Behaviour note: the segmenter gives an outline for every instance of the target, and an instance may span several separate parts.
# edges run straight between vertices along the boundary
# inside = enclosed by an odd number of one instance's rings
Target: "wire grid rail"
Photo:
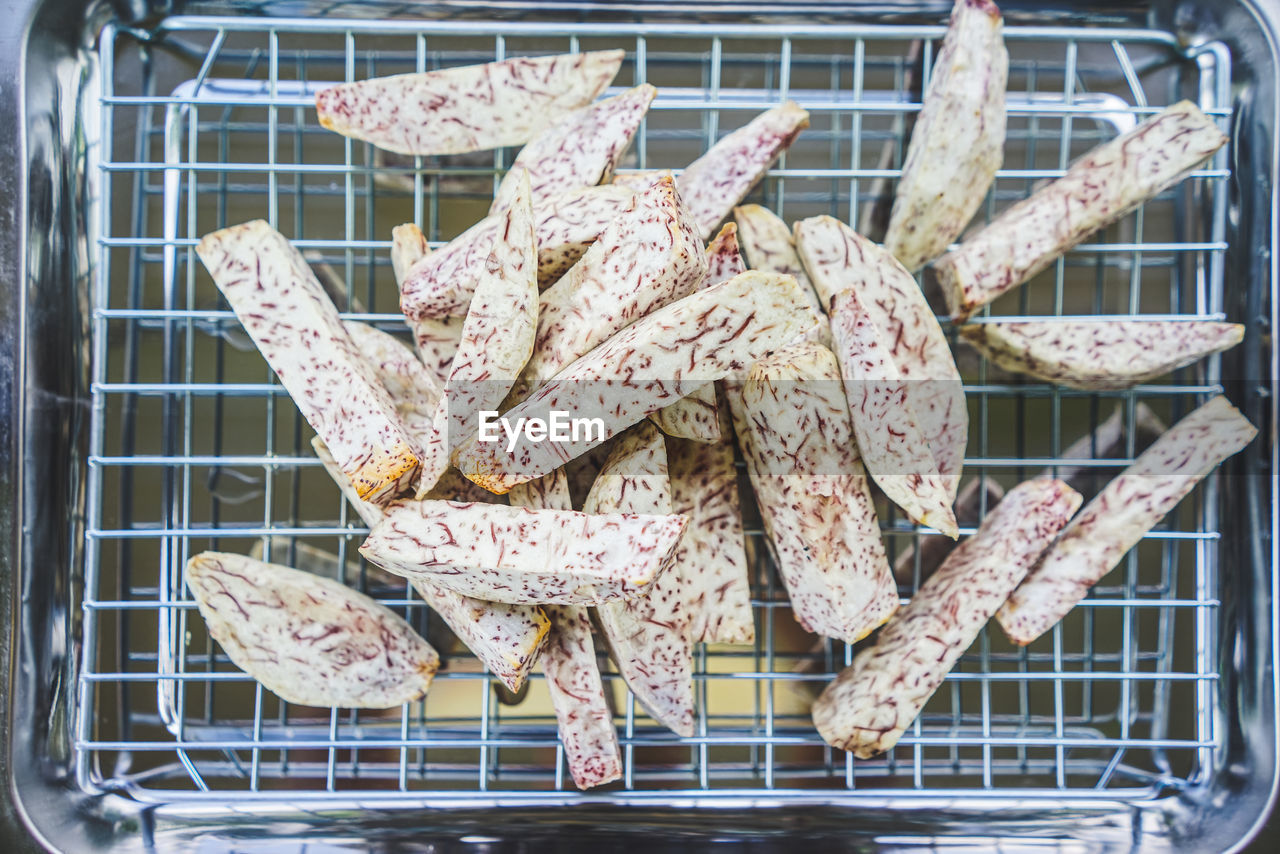
[[[524,701],[511,705],[465,649],[453,652],[426,700],[386,713],[291,708],[251,681],[208,638],[181,581],[186,557],[208,548],[248,552],[335,576],[403,613],[443,651],[451,639],[409,587],[375,573],[353,551],[364,531],[309,453],[309,431],[208,280],[192,251],[201,233],[260,216],[293,237],[333,286],[344,315],[402,331],[387,253],[391,226],[412,219],[439,245],[480,217],[513,151],[455,157],[398,159],[320,129],[310,105],[325,83],[537,53],[623,47],[629,52],[616,86],[653,82],[661,88],[625,168],[679,167],[752,114],[791,96],[812,112],[813,123],[751,196],[790,220],[825,212],[873,229],[902,162],[904,138],[942,32],[941,26],[565,25],[172,17],[153,33],[104,30],[94,141],[93,405],[84,603],[85,655],[79,684],[78,775],[86,788],[123,788],[144,799],[223,796],[396,798],[554,802],[575,798],[539,674]],[[749,506],[745,509],[758,637],[754,645],[697,647],[697,735],[681,739],[653,724],[610,672],[626,773],[607,798],[738,797],[762,792],[815,799],[1019,793],[1031,797],[1144,797],[1189,784],[1213,760],[1216,693],[1216,484],[1211,478],[1054,632],[1024,650],[986,629],[894,751],[865,762],[824,746],[808,718],[807,702],[852,656],[852,648],[798,630]],[[1230,55],[1215,43],[1184,54],[1170,35],[1150,31],[1010,27],[1009,138],[1005,163],[981,215],[987,217],[1064,169],[1070,159],[1186,95],[1226,126]],[[1184,183],[1090,240],[992,311],[1005,315],[1221,317],[1227,168],[1223,152]],[[1118,408],[1125,429],[1123,446],[1071,461],[1086,495],[1137,453],[1144,407],[1171,421],[1220,388],[1217,359],[1123,393],[1087,394],[1014,380],[958,348],[972,412],[968,473],[1009,485],[1060,463],[1063,450]],[[928,538],[886,507],[882,517],[891,559]],[[904,601],[921,580],[919,551],[900,576]]]

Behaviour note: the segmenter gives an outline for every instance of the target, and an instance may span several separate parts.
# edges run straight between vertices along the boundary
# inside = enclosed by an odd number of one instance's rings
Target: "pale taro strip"
[[[748,565],[744,544],[736,465],[727,413],[720,411],[722,440],[710,444],[671,437],[666,442],[674,512],[689,516],[689,524],[677,550],[676,567],[680,571],[694,642],[750,644],[755,638]]]
[[[1101,491],[1062,534],[1000,610],[997,618],[1012,642],[1027,645],[1058,623],[1087,593],[1090,588],[1120,562],[1123,557],[1209,473],[1252,441],[1258,431],[1222,396],[1214,398],[1178,422]]]
[[[1003,41],[1001,13],[992,0],[956,0],[944,40],[932,65],[931,75],[907,150],[883,246],[898,259],[907,270],[914,271],[945,252],[980,207],[1002,162],[1006,128],[1005,95],[1009,58]]]
[[[715,228],[764,176],[773,162],[790,146],[801,131],[809,126],[809,114],[792,101],[787,102],[763,113],[744,126],[722,138],[680,174],[677,183],[682,197],[692,213],[703,241],[708,239]]]
[[[1066,174],[1001,213],[995,220],[936,262],[934,267],[952,315],[961,319],[1040,272],[1069,249],[1183,179],[1224,144],[1228,138],[1190,101],[1181,101],[1128,132],[1091,150],[1070,166]]]
[[[905,389],[907,402],[916,415],[940,475],[947,482],[949,502],[954,501],[965,456],[968,434],[968,413],[962,380],[945,335],[915,280],[888,251],[855,233],[852,229],[832,217],[820,216],[796,224],[797,246],[820,293],[832,295],[853,287],[859,302],[885,343]]]
[[[611,82],[626,55],[622,49],[538,57],[520,57],[498,62],[371,79],[332,86],[316,93],[316,108],[321,124],[330,130],[403,155],[453,154],[524,144],[549,125],[574,110],[592,102]]]
[[[388,392],[402,424],[419,449],[420,464],[414,486],[415,497],[422,497],[433,488],[450,465],[445,422],[446,411],[443,390],[434,374],[425,367],[413,350],[390,334],[356,321],[344,321],[344,325],[360,352],[373,367],[376,375]]]
[[[362,498],[375,501],[386,500],[412,483],[418,472],[421,450],[400,419],[388,393],[342,323],[341,318],[300,253],[285,238],[262,220],[213,232],[202,239],[196,251],[237,316],[310,425],[328,446],[342,471]]]
[[[389,572],[411,578],[423,578],[463,594],[495,602],[595,605],[606,601],[643,595],[649,585],[670,565],[686,519],[670,514],[593,516],[572,511],[538,510],[489,504],[426,500],[399,504],[389,509],[384,520],[375,526],[359,549],[364,557]]]
[[[553,380],[502,416],[505,427],[491,424],[492,432],[471,438],[454,453],[454,463],[468,478],[495,493],[504,493],[516,484],[543,476],[708,382],[739,371],[817,326],[793,278],[750,271],[730,280],[698,292],[644,317],[561,371]],[[545,441],[556,430],[557,412],[573,414],[569,425],[560,420],[560,441]],[[508,440],[503,434],[510,428],[516,434]]]
[[[439,665],[436,651],[401,617],[372,599],[333,580],[234,554],[204,552],[189,559],[184,577],[210,633],[236,665],[286,702],[304,706],[378,709],[393,708],[422,698],[427,692]]]
[[[606,697],[594,644],[589,610],[585,607],[568,605],[545,605],[544,609],[552,624],[547,644],[542,656],[542,665],[571,775],[579,789],[591,788],[621,778],[622,762],[612,711]],[[516,487],[509,495],[514,506],[572,511],[567,476],[562,468],[544,477]]]
[[[677,566],[657,578],[646,596],[605,604],[595,612],[616,666],[637,700],[653,718],[679,735],[694,735],[691,626],[685,603],[684,583]],[[589,493],[583,508],[590,513],[618,514],[623,513],[670,514],[673,509],[667,463],[661,433],[645,421],[619,439]]]
[[[964,338],[999,367],[1059,385],[1086,390],[1107,390],[1122,389],[1158,378],[1213,354],[1235,347],[1243,338],[1243,325],[1211,321],[1161,321],[1136,319],[1122,320],[1058,320],[972,323],[959,328]]]
[[[489,670],[512,691],[517,691],[524,684],[548,633],[549,621],[542,609],[535,606],[494,603],[465,596],[421,578],[412,578],[411,582],[417,592]],[[384,518],[385,509],[358,498],[351,487],[340,478],[340,473],[324,445],[318,438],[311,441],[315,452],[343,495],[368,527],[373,528]],[[392,507],[405,502],[397,500]],[[375,571],[384,572],[379,566]]]
[[[522,371],[532,352],[537,323],[539,295],[536,270],[536,248],[529,182],[526,173],[522,172],[510,206],[502,216],[505,220],[470,305],[457,351],[453,360],[447,388],[449,431],[454,445],[477,431],[479,412],[497,409]]]
[[[898,607],[897,588],[887,560],[868,481],[858,455],[837,362],[832,352],[818,343],[806,342],[790,346],[758,362],[750,371],[741,389],[742,418],[750,438],[743,446],[763,524],[797,621],[808,631],[854,643],[885,622]]]
[[[549,127],[522,149],[497,191],[489,214],[497,214],[509,207],[516,191],[514,175],[521,170],[527,170],[531,183],[531,197],[535,204],[565,191],[607,182],[626,152],[657,91],[652,85],[643,84],[618,95],[579,109]]]
[[[932,526],[953,539],[959,535],[952,507],[952,481],[939,473],[920,422],[912,406],[908,388],[891,357],[890,348],[854,288],[837,294],[830,304],[831,332],[844,381],[854,432],[865,467],[888,498],[918,524]]]
[[[805,291],[814,311],[825,311],[796,251],[792,230],[783,220],[771,211],[759,205],[749,204],[734,208],[733,215],[738,227],[737,235],[746,264],[752,269],[782,273],[794,276]]]
[[[651,311],[692,292],[702,284],[707,271],[705,251],[687,211],[670,180],[661,181],[634,197],[632,205],[620,212],[578,262],[558,282],[543,293],[539,305],[537,338],[520,387],[520,397],[539,387],[564,367],[612,335]]]
[[[721,438],[720,420],[714,386],[708,383],[690,395],[648,416],[666,435],[710,443],[718,442]],[[707,247],[706,254],[708,268],[703,287],[717,284],[745,271],[737,240],[737,226],[733,223],[727,223]]]
[[[874,645],[860,651],[814,703],[811,717],[826,743],[865,759],[894,747],[958,660],[1035,561],[1079,507],[1080,495],[1058,480],[1038,479],[1023,483],[1008,492],[975,533],[956,548],[937,571],[879,633]]]
[[[399,281],[401,311],[411,320],[465,315],[476,286],[484,270],[494,243],[505,220],[500,216],[488,216],[435,252],[424,256]],[[610,185],[604,185],[564,193],[535,206],[534,213],[538,250],[538,273],[541,288],[555,281],[577,261],[621,211],[630,204],[634,194],[626,188]]]

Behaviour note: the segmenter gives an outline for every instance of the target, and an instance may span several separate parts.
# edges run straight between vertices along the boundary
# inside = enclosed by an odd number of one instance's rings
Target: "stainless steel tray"
[[[1222,389],[1263,429],[1263,438],[1203,487],[1049,637],[1021,652],[990,631],[978,641],[895,752],[863,762],[825,748],[805,713],[804,686],[821,686],[852,654],[799,632],[761,547],[756,552],[757,645],[698,650],[698,735],[683,740],[650,723],[614,676],[626,771],[622,784],[585,795],[572,790],[540,681],[519,705],[505,705],[465,650],[454,653],[428,699],[390,715],[289,708],[245,678],[208,640],[181,583],[181,565],[193,550],[262,548],[286,563],[317,547],[337,556],[331,569],[437,633],[436,620],[408,590],[377,585],[355,558],[362,530],[310,456],[307,427],[216,294],[191,250],[202,232],[263,215],[334,270],[357,317],[400,329],[387,254],[391,226],[412,219],[442,242],[481,215],[509,153],[395,163],[320,129],[309,103],[318,84],[511,55],[617,46],[629,51],[618,85],[652,81],[662,89],[627,167],[678,166],[753,113],[790,96],[812,111],[813,125],[753,195],[790,219],[820,213],[870,222],[901,161],[902,139],[942,27],[942,4],[798,7],[537,4],[454,7],[206,5],[174,11],[47,2],[8,24],[4,97],[18,120],[2,130],[13,218],[3,221],[4,406],[0,512],[12,535],[1,562],[9,685],[4,711],[7,828],[66,851],[331,842],[628,840],[808,839],[907,847],[1020,843],[1223,850],[1244,839],[1269,805],[1275,780],[1275,378],[1276,25],[1266,9],[1240,5],[1075,5],[1051,14],[1005,7],[1011,61],[1009,146],[986,216],[1059,172],[1071,158],[1180,97],[1193,97],[1232,134],[1233,144],[1186,183],[1069,254],[998,313],[1228,317],[1249,326],[1244,346],[1161,384],[1095,396],[1016,381],[960,350],[974,419],[968,471],[1008,483],[1033,475],[1118,407],[1130,428],[1142,402],[1169,420]],[[920,535],[901,518],[885,515],[887,543],[898,553]],[[1082,461],[1103,480],[1134,454],[1131,442],[1120,458]]]

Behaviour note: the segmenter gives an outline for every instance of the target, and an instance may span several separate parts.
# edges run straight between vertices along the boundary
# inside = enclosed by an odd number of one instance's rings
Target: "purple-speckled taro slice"
[[[621,49],[572,54],[536,57],[519,57],[498,62],[344,83],[323,89],[316,94],[316,108],[321,124],[330,130],[403,155],[457,154],[526,143],[553,122],[594,100],[614,78],[625,55]]]
[[[618,670],[641,705],[659,722],[683,736],[693,736],[692,640],[690,618],[685,606],[684,581],[675,565],[656,580],[645,596],[600,606],[596,614]],[[591,513],[627,513],[670,514],[673,509],[664,443],[661,434],[651,423],[643,422],[616,442],[610,455],[589,493],[583,509]]]
[[[337,310],[300,254],[281,234],[260,220],[213,232],[202,239],[196,251],[244,327],[306,419],[330,449],[343,472],[363,499],[385,501],[415,481],[422,451],[401,420],[387,392],[345,328]]]
[[[825,311],[796,251],[791,227],[773,212],[759,205],[749,204],[734,208],[733,215],[738,227],[737,235],[747,264],[751,269],[781,273],[794,276],[805,291],[815,311],[821,312]]]
[[[857,444],[866,469],[888,497],[916,523],[934,527],[955,540],[959,533],[951,506],[953,493],[950,480],[939,473],[919,419],[912,406],[909,391],[891,356],[891,349],[854,288],[835,294],[829,307],[832,335],[843,378]]]
[[[688,396],[648,416],[666,435],[709,443],[717,443],[721,440],[720,422],[714,385],[706,384]],[[727,280],[745,271],[737,240],[737,227],[735,223],[727,223],[707,247],[706,254],[708,268],[703,287],[707,287]]]
[[[797,620],[808,631],[854,643],[885,622],[898,607],[897,588],[889,568],[867,476],[859,459],[837,361],[832,352],[818,343],[806,342],[793,345],[758,362],[750,371],[735,403],[749,441],[744,443],[744,454],[763,523]]]
[[[189,559],[184,577],[211,634],[236,665],[287,702],[305,706],[379,709],[395,707],[424,697],[438,668],[438,654],[403,618],[368,597],[337,582],[311,574],[233,554],[206,551]]]
[[[716,227],[764,176],[770,166],[794,141],[800,132],[809,126],[809,114],[792,101],[786,101],[781,105],[762,113],[746,125],[728,134],[684,170],[676,180],[680,193],[693,215],[703,240],[708,239]]]
[[[501,216],[505,220],[470,304],[457,351],[452,362],[447,388],[449,431],[454,445],[479,430],[478,413],[497,409],[522,371],[532,351],[537,324],[538,302],[536,247],[529,180],[522,170],[510,206]]]
[[[1159,321],[1137,319],[1124,320],[1058,320],[972,323],[959,328],[965,339],[1001,368],[1057,384],[1085,390],[1119,390],[1152,380],[1218,352],[1234,347],[1243,339],[1243,325],[1211,321]]]
[[[894,747],[964,652],[1035,561],[1079,507],[1081,496],[1060,481],[1036,478],[1011,489],[972,536],[958,546],[937,571],[879,633],[873,646],[862,649],[813,704],[814,724],[828,745],[852,752],[857,758],[868,758]]]
[[[413,489],[419,498],[432,489],[449,466],[449,452],[444,431],[444,415],[443,390],[434,374],[425,367],[411,348],[386,332],[356,321],[344,321],[344,325],[360,352],[373,367],[376,375],[388,392],[399,418],[419,449],[420,465]]]
[[[908,404],[914,412],[940,474],[947,484],[949,503],[955,499],[968,438],[968,413],[962,380],[943,331],[914,278],[888,251],[855,233],[851,228],[830,216],[818,216],[795,224],[797,248],[820,295],[828,304],[837,293],[855,288],[859,303],[883,340],[904,387]]]
[[[1213,121],[1188,100],[1173,105],[1132,130],[1091,150],[1070,166],[1066,174],[1001,213],[995,220],[934,263],[934,267],[953,318],[962,319],[1033,276],[1095,231],[1115,221],[1179,181],[1228,141]]]
[[[571,775],[579,789],[586,789],[618,779],[622,773],[622,761],[611,709],[607,700],[594,644],[589,609],[580,606],[547,604],[544,608],[551,622],[551,631],[542,658],[542,665]],[[537,509],[572,510],[568,482],[564,469],[559,469],[549,475],[514,488],[509,496],[513,505]]]
[[[362,555],[387,571],[410,578],[422,578],[465,595],[496,602],[595,605],[609,600],[639,596],[670,565],[686,519],[675,515],[597,515],[551,510],[534,510],[500,505],[429,500],[403,503],[391,508],[359,548]]]
[[[1115,566],[1159,520],[1169,513],[1201,480],[1226,459],[1244,448],[1257,434],[1256,428],[1222,396],[1217,396],[1178,422],[1097,495],[1044,555],[998,613],[998,619],[1011,641],[1025,646],[1050,629],[1084,598],[1090,588]]]
[[[1000,12],[991,0],[957,0],[941,47],[933,63],[930,79],[905,157],[883,246],[908,270],[914,271],[946,251],[952,241],[959,236],[984,200],[1002,162],[1006,128],[1005,96],[1009,57],[1004,45]]]
[[[723,643],[751,643],[755,636],[748,561],[745,551],[737,472],[727,405],[719,411],[721,439],[713,444],[669,437],[666,442],[674,511],[688,516],[690,521],[677,551],[675,568],[679,569],[694,642]]]

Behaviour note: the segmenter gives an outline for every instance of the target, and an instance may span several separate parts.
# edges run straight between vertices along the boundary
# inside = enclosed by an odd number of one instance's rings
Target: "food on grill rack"
[[[604,604],[597,609],[597,618],[619,671],[640,704],[657,720],[681,736],[693,736],[692,641],[690,619],[685,603],[684,582],[679,566],[675,565],[657,578],[645,596]],[[587,496],[583,509],[589,513],[616,514],[671,514],[673,507],[663,438],[654,425],[644,422],[620,437]]]
[[[997,618],[1012,642],[1025,646],[1051,628],[1085,597],[1090,587],[1108,573],[1129,551],[1207,475],[1221,463],[1248,445],[1258,430],[1220,395],[1185,417],[1104,488],[1062,534],[999,611]]]
[[[542,665],[572,778],[579,789],[586,789],[618,779],[622,773],[621,755],[612,713],[601,678],[588,608],[570,605],[545,605],[544,609],[551,622],[551,630],[542,657]],[[545,477],[516,487],[510,494],[511,504],[535,509],[572,510],[567,477],[561,469]]]
[[[680,572],[694,642],[749,643],[755,640],[749,574],[739,500],[737,473],[727,411],[719,411],[721,439],[712,444],[668,437],[666,444],[674,510],[690,519],[677,551],[675,566]]]
[[[651,419],[666,435],[716,444],[721,438],[720,422],[714,385],[709,382],[686,397],[650,415]],[[706,256],[708,268],[703,287],[718,284],[746,271],[737,243],[737,226],[733,223],[727,223],[707,247]]]
[[[1066,174],[1000,214],[995,220],[934,264],[952,316],[962,318],[1033,276],[1079,242],[1180,181],[1224,144],[1228,138],[1193,103],[1183,100],[1134,129],[1091,150],[1069,168]]]
[[[393,504],[360,547],[362,556],[391,573],[421,579],[487,601],[517,604],[598,604],[605,601],[642,595],[650,584],[671,562],[686,519],[675,515],[589,515],[572,511],[536,510],[491,504],[427,500]]]
[[[813,721],[826,743],[864,759],[893,748],[982,628],[1081,504],[1081,496],[1064,483],[1050,479],[1035,479],[1012,488],[973,535],[957,547],[938,570],[880,632],[873,646],[860,650],[852,664],[837,676],[813,705]]]
[[[1096,491],[1095,484],[1102,470],[1096,466],[1080,464],[1080,461],[1099,460],[1117,457],[1125,453],[1127,431],[1124,418],[1124,404],[1118,404],[1112,414],[1057,455],[1055,464],[1044,468],[1039,477],[1056,477],[1087,496]],[[956,545],[945,537],[924,535],[919,539],[917,572],[917,547],[909,546],[900,553],[894,564],[895,577],[902,583],[922,582],[932,574]],[[994,507],[1004,495],[1004,489],[990,477],[973,478],[961,489],[954,506],[958,523],[962,526],[978,524],[984,513]],[[1141,450],[1166,431],[1167,427],[1144,402],[1135,405],[1133,418],[1134,446]]]
[[[457,636],[498,679],[512,691],[520,690],[538,656],[548,632],[549,620],[537,606],[496,603],[465,596],[421,578],[410,578],[411,583],[420,596],[449,626]],[[317,456],[342,493],[366,525],[373,529],[384,517],[386,509],[362,500],[345,480],[322,442],[317,438],[311,442]],[[385,572],[375,565],[373,570]],[[391,507],[405,502],[397,501]]]
[[[504,222],[470,304],[459,345],[453,360],[447,387],[449,432],[455,444],[479,430],[479,412],[497,409],[522,371],[532,352],[538,317],[539,292],[537,288],[535,235],[528,177],[522,170],[510,206],[502,215]]]
[[[522,149],[497,191],[490,211],[490,215],[500,213],[509,206],[516,191],[515,176],[519,170],[528,170],[534,204],[569,190],[591,186],[607,181],[623,156],[657,92],[656,88],[648,84],[643,84],[621,94],[579,109],[549,127]]]
[[[210,633],[236,665],[287,702],[305,706],[379,709],[396,707],[425,696],[438,667],[438,654],[404,619],[372,599],[337,582],[311,574],[233,554],[206,552],[192,557],[186,565],[185,579]]]
[[[633,203],[619,213],[577,263],[560,280],[541,295],[535,348],[515,393],[521,398],[543,384],[561,369],[612,335],[646,314],[696,290],[702,283],[707,271],[705,251],[687,211],[670,180],[664,179],[634,197]]]
[[[865,239],[844,224],[826,215],[798,222],[795,227],[797,248],[815,285],[828,304],[837,293],[855,288],[859,303],[887,349],[903,385],[908,406],[914,412],[939,472],[948,487],[948,504],[955,500],[968,437],[968,414],[962,380],[943,331],[915,280],[887,250]]]
[[[738,227],[738,236],[742,253],[751,269],[789,274],[795,277],[809,299],[812,307],[819,312],[826,310],[821,305],[795,248],[792,230],[782,219],[766,208],[752,203],[734,208],[733,215]]]
[[[647,315],[563,369],[552,380],[503,416],[507,425],[517,425],[511,441],[469,439],[454,453],[454,463],[467,477],[495,493],[506,493],[513,485],[545,475],[704,384],[740,370],[804,334],[817,324],[794,278],[752,271],[698,292]],[[542,431],[532,436],[528,424],[553,429],[558,412],[575,413],[570,426],[561,421],[563,442],[546,441]]]
[[[363,499],[386,501],[417,478],[422,450],[401,420],[387,392],[359,350],[301,254],[287,240],[264,221],[258,220],[211,233],[202,239],[196,251],[244,327],[306,419],[327,444],[343,472]]]
[[[1243,325],[1212,321],[1092,320],[1067,320],[1049,319],[1041,321],[967,323],[959,329],[964,338],[1000,367],[1060,385],[1087,390],[1122,389],[1157,378],[1211,355],[1235,346],[1243,339]]]
[[[412,321],[429,317],[440,318],[465,315],[477,283],[484,271],[490,253],[504,221],[501,216],[490,216],[482,220],[435,252],[425,256],[399,281],[402,312]],[[539,283],[544,286],[556,280],[577,261],[619,212],[630,204],[634,194],[621,186],[603,185],[564,193],[535,206],[534,213],[538,247]]]
[[[991,0],[956,0],[947,33],[934,61],[928,86],[908,146],[883,246],[912,272],[946,251],[952,240],[959,236],[984,199],[1003,160],[1006,123],[1005,94],[1009,58],[1003,42],[1001,12]]]
[[[940,474],[913,403],[908,385],[895,365],[890,347],[854,287],[835,294],[829,306],[832,336],[843,379],[854,432],[863,463],[882,491],[914,521],[935,528],[954,539],[959,535],[951,507],[953,494],[951,479]]]
[[[764,526],[797,621],[808,631],[854,643],[888,619],[898,606],[897,589],[887,561],[866,474],[860,463],[836,357],[820,344],[806,342],[788,347],[754,364],[741,388],[741,418],[749,439],[744,444],[744,454]]]
[[[943,536],[923,534],[918,534],[918,545],[910,545],[898,554],[893,566],[894,576],[901,583],[919,583],[929,578],[956,546],[956,542]],[[989,512],[1004,496],[1004,489],[995,481],[987,477],[977,477],[972,479],[959,491],[953,507],[958,526],[969,526],[979,524],[984,510]]]
[[[572,111],[592,102],[613,80],[626,54],[620,49],[575,54],[516,58],[498,62],[372,79],[332,86],[316,93],[316,108],[321,124],[342,135],[365,141],[393,152],[410,155],[453,154],[523,144]]]
[[[360,352],[373,368],[377,378],[387,390],[400,421],[419,449],[420,463],[417,477],[413,485],[415,496],[422,497],[434,487],[449,466],[449,456],[445,431],[443,390],[436,378],[423,364],[410,348],[390,334],[356,321],[344,321],[344,325]]]
[[[681,195],[692,212],[703,239],[708,239],[716,227],[762,178],[772,164],[794,141],[800,132],[809,126],[809,113],[790,100],[763,113],[746,125],[720,139],[704,154],[686,167],[677,180]]]

